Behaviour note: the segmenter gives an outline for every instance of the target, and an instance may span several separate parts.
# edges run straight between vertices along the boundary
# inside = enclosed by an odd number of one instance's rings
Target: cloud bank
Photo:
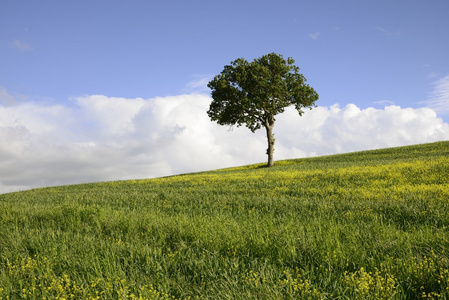
[[[191,94],[160,98],[145,99],[137,98],[133,99],[117,98],[95,95],[73,98],[68,105],[16,101],[3,88],[0,92],[0,193],[37,187],[100,181],[148,178],[262,162],[266,161],[266,138],[263,129],[252,134],[246,127],[230,128],[212,123],[206,113],[212,98],[203,94]],[[388,106],[383,109],[361,109],[352,103],[346,106],[318,107],[299,117],[294,109],[288,109],[277,117],[274,129],[276,141],[275,160],[347,152],[437,141],[449,139],[449,124],[438,118],[434,111],[428,108],[413,109]]]

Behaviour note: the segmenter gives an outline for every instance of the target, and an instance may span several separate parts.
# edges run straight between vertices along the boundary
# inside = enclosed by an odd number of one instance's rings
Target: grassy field
[[[413,299],[420,298],[449,299],[449,141],[429,144],[278,162],[273,169],[258,165],[148,180],[122,181],[46,188],[0,195],[0,299],[288,299]]]

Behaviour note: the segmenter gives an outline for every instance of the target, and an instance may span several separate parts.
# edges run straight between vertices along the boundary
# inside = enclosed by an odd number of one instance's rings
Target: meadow
[[[256,165],[154,179],[97,183],[46,188],[0,195],[0,299],[421,299],[449,299],[449,142],[436,143],[276,162],[273,168]]]

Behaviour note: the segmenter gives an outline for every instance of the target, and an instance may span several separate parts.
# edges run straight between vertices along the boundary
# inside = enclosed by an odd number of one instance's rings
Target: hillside
[[[44,298],[57,299],[194,299],[389,299],[449,298],[449,142],[436,143],[276,162],[274,169],[256,165],[154,179],[97,183],[46,188],[0,195],[0,299],[40,299]]]

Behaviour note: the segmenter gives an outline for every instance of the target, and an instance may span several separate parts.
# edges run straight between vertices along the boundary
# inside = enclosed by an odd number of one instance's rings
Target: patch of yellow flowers
[[[449,171],[443,171],[449,167],[449,157],[441,157],[433,160],[419,160],[408,162],[401,162],[383,165],[355,166],[329,169],[325,170],[315,169],[281,169],[275,170],[262,169],[227,172],[220,171],[211,173],[190,174],[154,179],[150,181],[157,185],[172,185],[182,183],[184,188],[193,190],[199,188],[209,189],[221,187],[238,182],[241,187],[241,192],[246,192],[252,188],[257,188],[258,193],[270,197],[279,197],[285,194],[290,194],[318,197],[334,197],[339,199],[353,197],[364,199],[396,201],[404,201],[404,197],[412,193],[430,200],[449,198],[449,185],[445,184],[449,178]],[[233,188],[237,188],[234,184]]]
[[[313,287],[308,279],[303,278],[301,274],[299,269],[295,269],[297,270],[292,274],[288,271],[283,271],[283,277],[285,278],[279,280],[278,285],[284,288],[289,296],[300,297],[315,297],[321,294]]]
[[[397,284],[397,281],[393,275],[386,273],[382,273],[376,267],[374,272],[367,272],[362,266],[357,272],[351,272],[345,271],[344,276],[344,282],[352,291],[353,295],[359,299],[363,298],[380,299],[391,299],[397,292],[396,288]]]
[[[287,297],[292,297],[296,298],[299,297],[303,298],[314,297],[320,296],[320,293],[312,285],[309,279],[303,278],[300,273],[300,269],[296,269],[294,273],[289,270],[283,270],[282,277],[275,282],[273,282],[273,278],[260,273],[249,270],[246,274],[245,279],[245,283],[251,287],[257,288],[263,285],[274,285],[278,287],[283,293]]]
[[[34,256],[19,260],[15,263],[6,262],[6,272],[13,281],[24,282],[28,284],[21,284],[20,290],[16,291],[8,291],[4,288],[0,288],[0,300],[7,299],[56,299],[60,300],[75,299],[109,299],[113,298],[122,299],[140,300],[149,299],[174,299],[176,298],[166,293],[160,292],[154,288],[152,284],[145,284],[138,286],[134,283],[129,283],[126,279],[122,278],[109,279],[103,278],[92,279],[85,282],[79,283],[73,281],[68,274],[57,275],[51,270],[52,261],[46,257]]]

